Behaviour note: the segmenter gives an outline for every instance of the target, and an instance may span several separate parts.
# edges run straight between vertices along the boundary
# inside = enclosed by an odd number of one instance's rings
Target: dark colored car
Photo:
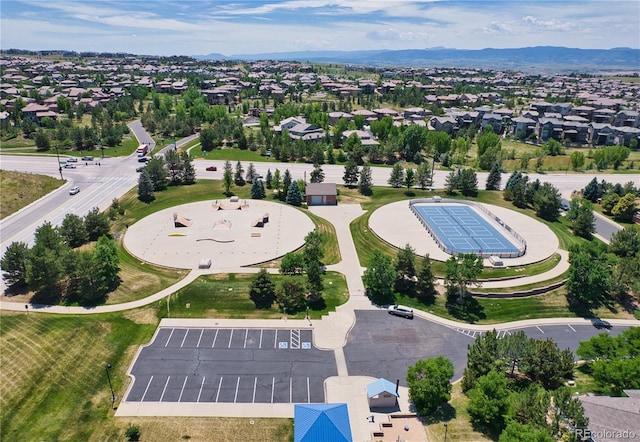
[[[94,159],[94,157],[92,156],[84,156],[80,159],[83,161],[93,161]]]
[[[209,166],[205,168],[207,169],[205,170],[210,171],[217,171],[217,167],[215,166]]]
[[[142,172],[144,170],[145,166],[140,166],[136,168],[136,172]]]
[[[149,159],[151,158],[145,157],[139,157],[138,160],[138,162],[142,162],[145,163],[151,160]]]

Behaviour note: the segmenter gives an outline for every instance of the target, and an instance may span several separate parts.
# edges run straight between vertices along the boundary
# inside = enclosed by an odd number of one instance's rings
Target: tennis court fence
[[[514,258],[522,256],[526,253],[527,248],[527,244],[526,240],[502,220],[482,205],[471,201],[447,199],[440,199],[436,200],[429,198],[422,198],[418,199],[410,199],[409,206],[411,210],[434,240],[440,249],[449,254],[456,256],[461,253],[448,248],[429,224],[419,213],[414,206],[417,204],[450,203],[463,204],[474,207],[481,211],[500,225],[515,239],[518,244],[517,251],[491,250],[479,250],[476,254],[484,257],[497,256],[501,258]]]

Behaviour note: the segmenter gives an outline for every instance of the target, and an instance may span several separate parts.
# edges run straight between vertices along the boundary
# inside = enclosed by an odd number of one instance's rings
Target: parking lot
[[[206,402],[229,403],[297,403],[324,402],[324,379],[337,374],[334,352],[321,351],[312,345],[312,330],[285,329],[219,328],[160,328],[152,342],[141,350],[131,370],[134,382],[128,391],[125,400],[131,402]]]

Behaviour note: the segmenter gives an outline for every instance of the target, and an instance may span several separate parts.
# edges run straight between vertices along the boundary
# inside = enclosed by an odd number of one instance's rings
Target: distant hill
[[[272,60],[308,62],[317,62],[382,66],[447,67],[467,67],[471,68],[488,67],[496,69],[515,69],[529,71],[569,71],[640,70],[640,49],[623,48],[601,49],[582,49],[547,46],[538,46],[524,48],[467,50],[440,48],[396,50],[334,51],[314,51],[280,52],[253,54],[238,54],[227,56],[220,54],[212,54],[193,57],[203,59]]]

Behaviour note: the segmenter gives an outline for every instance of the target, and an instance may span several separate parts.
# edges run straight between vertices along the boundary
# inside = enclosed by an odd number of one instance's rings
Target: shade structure
[[[294,442],[352,442],[352,437],[348,413],[347,404],[296,404],[294,407]]]

